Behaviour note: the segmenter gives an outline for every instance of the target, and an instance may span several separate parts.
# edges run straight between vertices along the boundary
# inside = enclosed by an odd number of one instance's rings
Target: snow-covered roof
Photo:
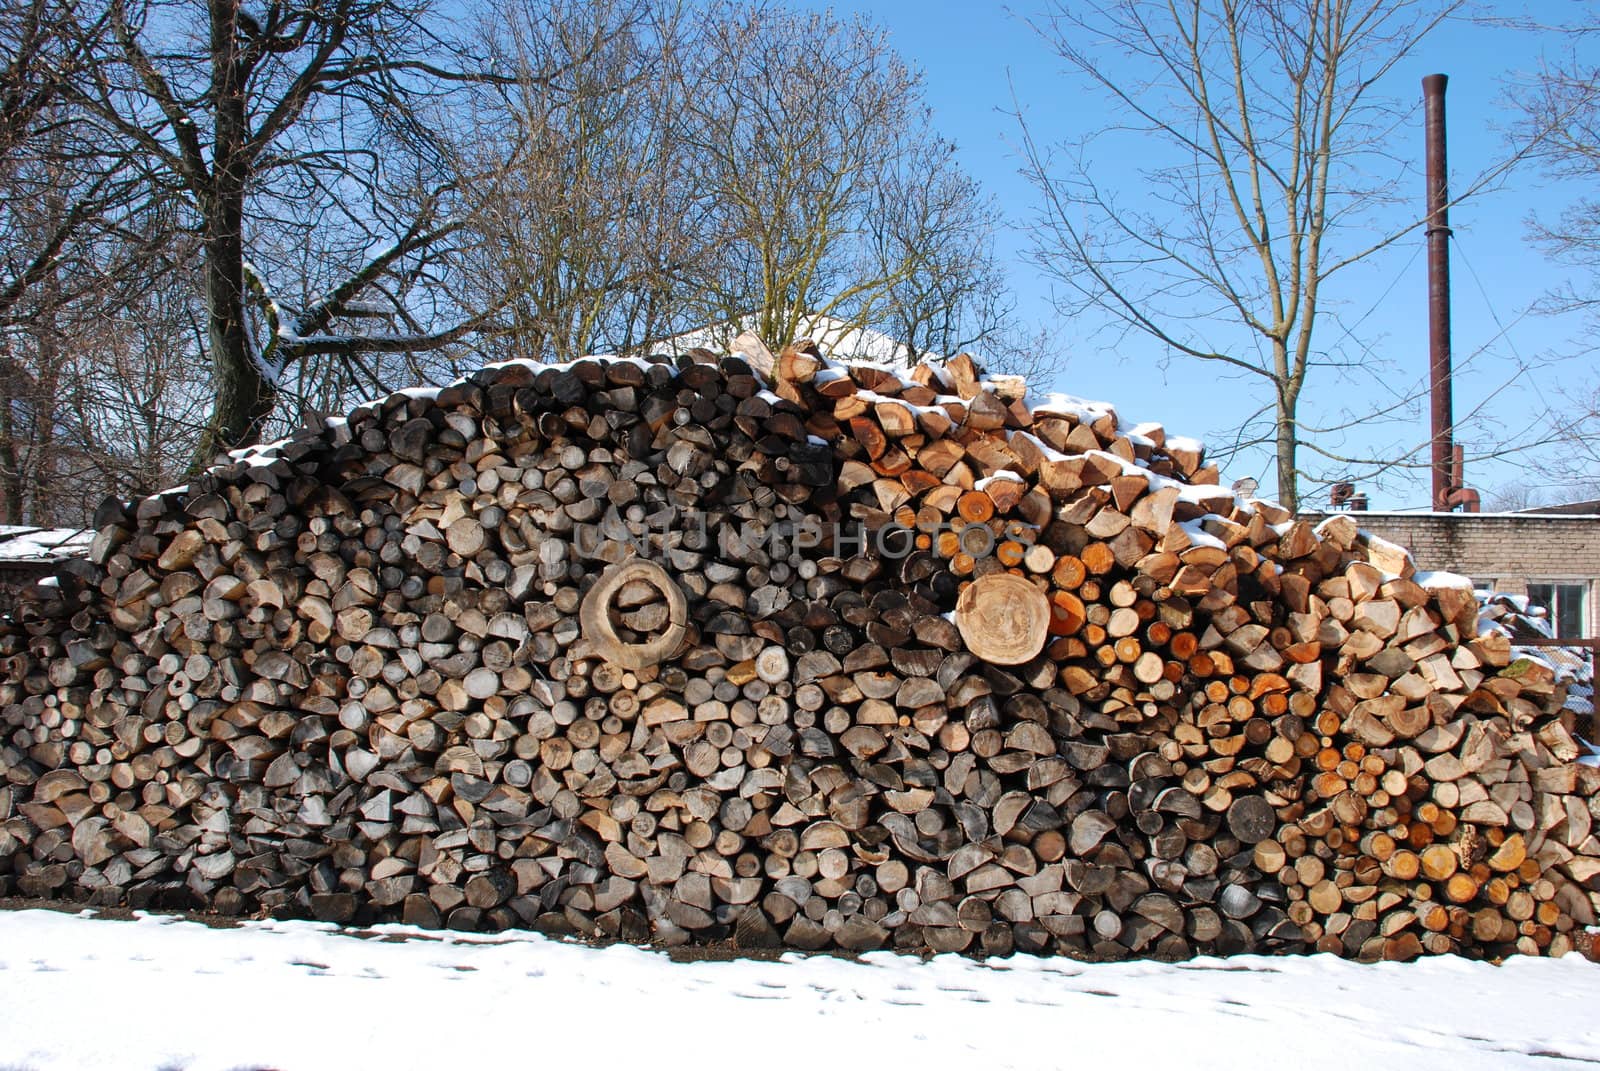
[[[76,528],[62,528],[48,529],[25,526],[0,526],[0,565],[35,562],[46,563],[82,556],[87,553],[94,535],[93,530]]]
[[[1547,515],[1592,517],[1600,515],[1600,500],[1588,500],[1576,502],[1534,507],[1514,512],[1523,515]]]
[[[811,339],[835,360],[876,362],[891,365],[904,365],[911,357],[925,357],[936,362],[944,359],[936,354],[912,355],[906,344],[874,329],[856,326],[829,316],[815,315],[802,318],[795,337]],[[731,325],[711,325],[674,337],[652,348],[674,354],[697,348],[722,350],[731,338],[757,325],[752,317]]]
[[[1354,518],[1373,517],[1389,519],[1446,520],[1455,523],[1483,520],[1511,520],[1520,521],[1543,520],[1563,520],[1594,523],[1599,518],[1594,511],[1585,512],[1555,507],[1516,511],[1446,512],[1423,509],[1365,510],[1333,510],[1318,508],[1304,508],[1300,513],[1309,519],[1319,517],[1346,515]]]

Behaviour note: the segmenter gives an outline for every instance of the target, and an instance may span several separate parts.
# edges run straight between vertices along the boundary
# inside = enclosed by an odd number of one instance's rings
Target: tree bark
[[[208,330],[208,341],[218,394],[210,419],[191,463],[191,472],[204,468],[217,453],[258,442],[263,424],[275,405],[276,393],[252,353],[245,322],[246,292],[243,267],[242,196],[222,196],[213,211],[214,221],[208,226],[205,244]]]
[[[15,424],[12,404],[0,405],[0,523],[14,525],[22,523],[22,484],[19,453],[15,433]]]
[[[249,120],[246,107],[246,84],[250,66],[240,54],[237,0],[211,0],[210,11],[212,75],[210,90],[214,119],[214,143],[211,175],[201,177],[207,188],[198,192],[205,209],[206,221],[204,245],[209,348],[217,387],[216,404],[190,467],[199,472],[217,453],[258,442],[262,426],[276,403],[276,392],[253,353],[246,324],[247,293],[244,269],[244,222],[246,182],[250,167],[247,151]]]
[[[1276,475],[1279,501],[1289,510],[1298,511],[1299,501],[1297,479],[1297,456],[1299,437],[1296,416],[1296,398],[1280,390],[1276,406],[1275,445]]]

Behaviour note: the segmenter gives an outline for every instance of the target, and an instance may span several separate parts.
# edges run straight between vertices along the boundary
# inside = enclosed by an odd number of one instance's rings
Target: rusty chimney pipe
[[[1426,234],[1428,257],[1431,415],[1431,453],[1433,510],[1449,511],[1452,490],[1462,484],[1462,474],[1455,469],[1453,434],[1449,260],[1448,181],[1446,148],[1445,95],[1447,75],[1433,74],[1424,77],[1427,211]]]

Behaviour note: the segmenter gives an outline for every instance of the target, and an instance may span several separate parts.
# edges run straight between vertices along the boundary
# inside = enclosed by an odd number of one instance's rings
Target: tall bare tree
[[[590,352],[630,350],[696,325],[699,308],[695,280],[707,275],[719,252],[707,229],[708,205],[695,180],[697,163],[683,141],[681,116],[693,73],[685,69],[692,30],[676,6],[641,0],[548,3],[529,0],[489,11],[481,31],[481,51],[514,80],[484,85],[475,101],[471,121],[459,124],[455,158],[476,244],[470,266],[475,304],[501,309],[478,346],[486,355],[568,359]]]
[[[162,271],[159,249],[177,233],[159,210],[164,197],[114,144],[109,144],[73,99],[109,29],[105,8],[69,0],[27,0],[0,8],[0,523],[69,523],[82,517],[78,502],[86,454],[72,400],[90,379],[106,375],[91,340],[100,325],[149,284],[150,273]]]
[[[82,78],[106,27],[103,13],[83,17],[75,0],[25,0],[0,7],[0,198],[0,327],[13,326],[41,313],[41,292],[49,290],[51,301],[59,302],[69,295],[70,263],[80,251],[73,246],[104,217],[124,205],[134,184],[119,166],[121,161],[94,137],[69,101],[74,83]]]
[[[462,76],[429,26],[427,0],[273,0],[258,6],[235,0],[107,0],[105,46],[97,50],[73,96],[112,135],[140,152],[156,182],[181,192],[195,218],[204,270],[206,353],[213,375],[216,401],[195,455],[200,464],[218,451],[256,440],[299,365],[323,357],[338,358],[355,377],[367,354],[412,353],[446,345],[472,328],[470,318],[445,324],[423,322],[412,299],[417,279],[460,226],[447,214],[452,184],[427,161],[429,103]],[[319,245],[320,286],[273,273],[294,263],[283,251],[284,231]],[[365,324],[375,302],[387,308],[395,329],[373,332]]]
[[[986,196],[974,178],[951,166],[926,174],[920,161],[905,174],[891,176],[873,226],[876,239],[887,248],[878,256],[881,263],[904,257],[916,268],[890,285],[883,313],[874,325],[901,345],[907,363],[929,356],[946,357],[969,351],[980,355],[990,371],[1021,375],[1035,386],[1045,386],[1063,358],[1054,332],[1043,329],[1031,334],[1019,317],[1009,278],[997,251],[997,239],[1006,222],[993,198]],[[955,146],[939,143],[934,148],[953,152]]]
[[[764,4],[719,4],[703,22],[686,113],[688,141],[726,258],[703,292],[711,321],[754,329],[771,345],[785,345],[820,317],[847,326],[910,332],[902,341],[911,355],[964,344],[981,345],[996,337],[1005,309],[992,243],[997,214],[973,181],[961,172],[951,146],[932,129],[919,73],[891,48],[884,30],[867,21]]]
[[[477,303],[501,303],[493,334],[478,343],[493,355],[572,357],[596,348],[633,351],[685,333],[722,342],[750,327],[776,348],[826,322],[835,334],[872,327],[902,342],[901,357],[1013,346],[1017,319],[994,246],[1000,213],[929,125],[919,75],[889,48],[882,30],[863,20],[725,0],[689,8],[664,0],[603,0],[597,3],[526,3],[496,10],[479,50],[517,80],[485,87],[457,156],[476,245]],[[1016,356],[1048,353],[1029,345]]]
[[[1520,116],[1515,137],[1532,147],[1529,156],[1547,178],[1575,194],[1554,212],[1534,211],[1527,218],[1528,234],[1565,275],[1537,306],[1545,313],[1578,317],[1578,353],[1590,373],[1573,377],[1571,386],[1560,391],[1566,402],[1553,422],[1552,437],[1557,445],[1545,467],[1564,483],[1567,496],[1600,496],[1600,380],[1592,373],[1594,353],[1600,348],[1600,64],[1594,56],[1600,41],[1600,19],[1586,9],[1575,23],[1517,27],[1537,30],[1553,46],[1540,67],[1511,89],[1511,101]]]
[[[1585,314],[1592,339],[1600,343],[1600,63],[1593,58],[1600,43],[1600,19],[1545,31],[1561,45],[1529,82],[1512,95],[1521,115],[1521,135],[1535,146],[1531,156],[1550,178],[1575,184],[1581,192],[1555,215],[1535,211],[1528,219],[1531,236],[1556,262],[1572,270],[1575,277],[1550,295],[1550,310]]]
[[[206,397],[202,351],[191,330],[196,318],[194,244],[184,231],[177,202],[143,196],[127,204],[109,203],[78,227],[0,325],[0,521],[9,523],[82,524],[101,496],[172,484],[184,466],[169,463],[173,453],[192,451],[199,430],[190,411]],[[36,197],[13,211],[14,234],[52,233],[77,204],[84,175],[47,158],[29,166],[59,176],[54,185],[42,181]],[[115,164],[85,155],[78,162]]]
[[[1301,450],[1323,451],[1302,422],[1302,399],[1317,369],[1361,364],[1360,339],[1328,330],[1344,278],[1416,225],[1385,215],[1405,167],[1388,154],[1397,123],[1411,111],[1382,96],[1386,75],[1460,5],[1452,0],[1108,0],[1059,4],[1034,25],[1057,54],[1115,110],[1115,120],[1057,155],[1024,132],[1026,171],[1041,195],[1034,256],[1066,288],[1066,310],[1096,310],[1136,337],[1152,340],[1169,355],[1195,359],[1261,387],[1280,499],[1294,507],[1305,471]],[[1094,151],[1107,142],[1132,135],[1141,189],[1120,196],[1097,170]],[[1350,459],[1326,455],[1342,467]]]

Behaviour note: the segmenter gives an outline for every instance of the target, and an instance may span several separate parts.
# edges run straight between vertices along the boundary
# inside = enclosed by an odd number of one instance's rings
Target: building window
[[[1529,581],[1528,586],[1529,603],[1547,608],[1554,633],[1558,638],[1578,638],[1588,636],[1586,616],[1588,588],[1587,582],[1545,581]]]

